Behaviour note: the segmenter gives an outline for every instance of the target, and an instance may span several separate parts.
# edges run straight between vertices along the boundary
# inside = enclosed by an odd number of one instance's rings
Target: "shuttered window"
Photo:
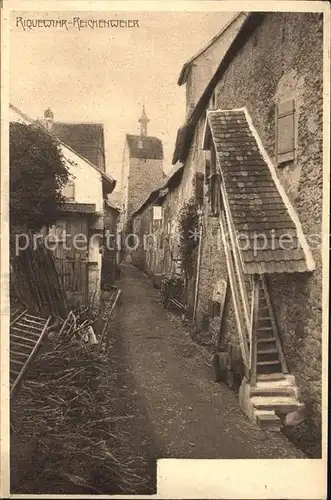
[[[197,174],[196,172],[195,185],[195,193],[196,203],[199,205],[203,205],[204,193],[204,174],[199,172]]]
[[[276,109],[276,160],[278,165],[295,159],[296,144],[295,107],[295,100],[290,100],[288,101],[277,104]]]

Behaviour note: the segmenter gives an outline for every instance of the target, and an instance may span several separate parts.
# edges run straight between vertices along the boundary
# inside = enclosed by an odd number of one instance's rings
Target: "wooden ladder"
[[[36,355],[49,325],[51,319],[51,315],[46,319],[29,314],[25,310],[14,318],[10,325],[10,394],[12,396],[26,373],[29,366]]]
[[[248,342],[253,344],[251,348],[252,356],[251,370],[253,383],[267,375],[281,378],[288,373],[287,365],[280,340],[278,328],[268,290],[266,279],[263,275],[256,281],[255,296],[255,313],[252,312],[252,326],[253,330],[252,335]]]

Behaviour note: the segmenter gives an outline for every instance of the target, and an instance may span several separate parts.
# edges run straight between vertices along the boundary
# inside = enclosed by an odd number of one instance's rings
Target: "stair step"
[[[259,327],[261,328],[257,328],[256,331],[259,332],[269,331],[273,331],[273,328],[271,327]]]
[[[259,361],[258,360],[257,365],[260,366],[275,365],[280,364],[279,361],[280,360],[270,360],[266,361]]]
[[[282,383],[288,383],[283,373],[271,373],[269,374],[259,374],[257,375],[257,379],[258,383],[261,382],[267,382],[282,381]]]
[[[264,383],[261,388],[260,384],[255,386],[251,388],[250,392],[251,396],[259,396],[270,397],[285,396],[292,397],[295,395],[294,388],[295,387],[289,386],[273,385]]]
[[[283,413],[289,413],[303,407],[303,403],[299,403],[299,401],[292,397],[282,396],[277,397],[271,396],[263,397],[265,396],[254,396],[250,398],[254,407],[258,409],[265,410],[272,410],[276,412]]]
[[[266,348],[268,349],[257,350],[257,354],[259,355],[259,354],[263,355],[264,354],[278,354],[278,350],[275,348]]]
[[[276,340],[275,337],[260,337],[262,338],[257,338],[257,343],[274,342]]]
[[[280,430],[281,426],[281,422],[280,418],[276,415],[274,411],[261,411],[257,410],[255,414],[256,418],[256,422],[258,426],[262,429],[266,429],[270,428]]]

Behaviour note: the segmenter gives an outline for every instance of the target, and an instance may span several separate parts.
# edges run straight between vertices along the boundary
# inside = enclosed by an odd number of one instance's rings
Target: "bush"
[[[10,210],[11,226],[24,226],[28,229],[35,230],[39,229],[43,226],[50,226],[61,217],[60,205],[67,200],[61,193],[61,189],[68,181],[69,173],[58,142],[44,129],[40,126],[17,123],[10,123]]]

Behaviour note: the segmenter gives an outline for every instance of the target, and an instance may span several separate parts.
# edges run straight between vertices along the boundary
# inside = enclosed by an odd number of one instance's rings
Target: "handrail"
[[[243,361],[244,364],[248,369],[249,365],[249,352],[247,338],[244,328],[245,321],[241,316],[239,309],[239,304],[238,291],[236,288],[236,283],[233,265],[229,251],[228,242],[226,236],[226,224],[223,210],[220,210],[219,219],[224,247],[226,259],[229,278],[232,295],[233,299],[236,318]]]
[[[250,339],[250,385],[252,386],[256,385],[257,367],[257,339],[256,330],[258,322],[259,306],[259,282],[260,278],[259,275],[254,275],[253,278],[252,305],[251,303],[251,316]]]

